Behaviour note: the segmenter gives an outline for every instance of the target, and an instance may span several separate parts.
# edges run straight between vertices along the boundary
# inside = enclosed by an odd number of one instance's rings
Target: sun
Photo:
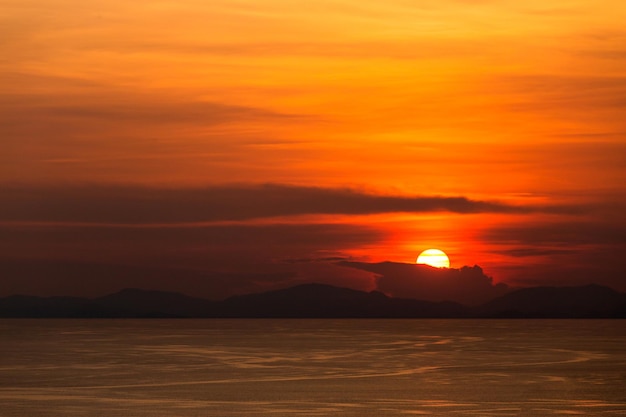
[[[416,264],[424,264],[439,268],[450,268],[450,262],[448,256],[442,251],[438,249],[427,249],[420,254],[417,259]]]

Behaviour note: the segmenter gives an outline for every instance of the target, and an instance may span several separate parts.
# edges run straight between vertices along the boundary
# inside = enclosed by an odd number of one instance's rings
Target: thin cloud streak
[[[57,94],[7,94],[0,96],[0,108],[4,112],[0,120],[6,123],[26,123],[43,120],[67,122],[72,121],[76,123],[82,120],[106,122],[117,126],[128,123],[141,124],[189,123],[193,122],[211,126],[217,124],[264,120],[283,120],[302,116],[277,113],[266,109],[224,103],[155,95],[119,93],[118,94],[89,92],[67,96],[60,99]]]
[[[463,197],[378,195],[350,189],[309,187],[287,185],[268,184],[264,185],[224,185],[191,189],[164,189],[133,187],[95,186],[53,187],[7,187],[0,197],[0,222],[65,222],[121,224],[182,223],[220,221],[239,221],[275,217],[317,214],[342,215],[361,215],[404,212],[409,213],[447,212],[462,214],[483,213],[509,213],[518,214],[538,212],[561,213],[577,213],[581,208],[565,206],[515,206],[497,202],[474,200]]]

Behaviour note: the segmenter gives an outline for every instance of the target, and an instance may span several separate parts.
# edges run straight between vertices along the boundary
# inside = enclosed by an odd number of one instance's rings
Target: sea
[[[626,320],[456,320],[394,319],[390,320],[348,319],[271,319],[85,320],[21,319],[0,321],[0,417],[73,416],[100,417],[189,416],[393,416],[626,416]]]

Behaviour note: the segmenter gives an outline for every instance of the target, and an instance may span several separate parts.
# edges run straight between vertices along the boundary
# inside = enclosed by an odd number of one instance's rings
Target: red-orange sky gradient
[[[380,262],[413,263],[422,249],[439,248],[449,255],[453,269],[478,264],[493,282],[514,286],[601,283],[626,292],[626,2],[573,1],[359,0],[293,2],[280,0],[147,1],[5,0],[0,5],[0,294],[98,295],[128,286],[172,290],[213,298],[313,281],[370,290],[389,277],[366,265]]]

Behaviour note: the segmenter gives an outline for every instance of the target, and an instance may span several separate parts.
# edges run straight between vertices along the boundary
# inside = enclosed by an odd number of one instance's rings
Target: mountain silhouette
[[[208,300],[188,296],[179,293],[130,288],[124,289],[116,293],[94,299],[94,303],[112,315],[127,316],[156,317],[203,317],[208,315],[212,310],[214,303]]]
[[[469,307],[453,302],[435,302],[404,298],[393,298],[377,291],[368,292],[322,284],[304,284],[293,287],[261,293],[234,296],[221,301],[211,301],[178,293],[137,289],[126,289],[99,298],[59,297],[41,297],[18,295],[0,298],[0,317],[61,318],[219,318],[469,318],[473,317],[492,318],[626,318],[626,295],[607,287],[592,285],[577,287],[534,287],[517,290],[496,298],[478,307]]]
[[[219,304],[219,312],[225,317],[355,317],[458,317],[467,313],[467,308],[457,303],[445,302],[433,302],[408,299],[391,298],[378,291],[366,292],[345,288],[341,288],[323,284],[304,284],[289,288],[265,293],[236,296],[227,299]]]
[[[520,289],[497,298],[485,304],[478,309],[478,315],[492,317],[531,317],[554,318],[585,318],[608,317],[626,317],[626,294],[618,292],[610,288],[594,284],[576,287],[535,287]]]

